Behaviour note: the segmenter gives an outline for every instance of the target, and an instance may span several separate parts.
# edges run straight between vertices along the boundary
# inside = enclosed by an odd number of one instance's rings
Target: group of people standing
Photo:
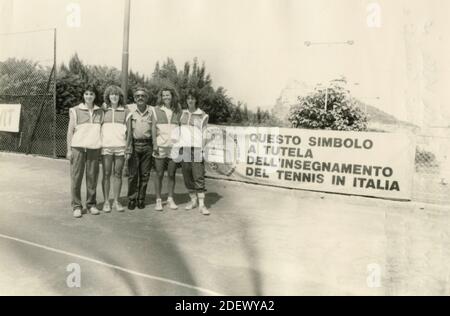
[[[103,106],[97,106],[94,102],[98,95],[95,86],[87,86],[84,91],[82,103],[70,109],[69,114],[70,118],[67,136],[67,157],[70,161],[71,168],[71,187],[73,216],[77,218],[82,217],[81,185],[85,173],[87,191],[86,206],[89,213],[93,215],[101,214],[97,206],[96,192],[101,156],[103,174],[102,185],[104,200],[102,211],[108,214],[113,209],[119,212],[126,210],[119,200],[122,184],[123,169],[128,167],[128,209],[144,209],[147,187],[150,177],[151,170],[155,169],[154,186],[156,198],[155,210],[164,211],[163,204],[167,204],[171,209],[179,209],[174,199],[176,169],[181,165],[184,182],[190,196],[190,202],[184,207],[188,211],[198,207],[203,216],[211,214],[204,204],[205,196],[205,170],[203,156],[205,141],[204,135],[208,122],[208,116],[199,106],[199,94],[193,89],[186,92],[183,101],[186,105],[186,109],[182,110],[175,97],[175,92],[169,88],[164,88],[159,91],[156,105],[152,106],[148,104],[149,94],[146,88],[137,88],[134,92],[134,104],[125,104],[123,91],[117,86],[110,86],[105,89]],[[161,192],[164,176],[166,169],[168,180],[168,197],[166,203],[162,203]],[[112,184],[113,200],[110,204],[111,178],[113,178]]]

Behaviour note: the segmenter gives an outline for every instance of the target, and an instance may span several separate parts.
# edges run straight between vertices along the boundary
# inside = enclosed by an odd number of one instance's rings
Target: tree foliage
[[[279,126],[269,112],[258,109],[256,113],[248,109],[247,104],[240,102],[235,103],[224,87],[214,87],[212,78],[206,69],[205,63],[200,63],[196,57],[191,62],[185,62],[182,68],[178,69],[173,59],[167,58],[163,63],[157,62],[152,72],[149,76],[130,70],[128,78],[128,103],[133,103],[133,92],[136,87],[146,87],[150,94],[149,104],[156,104],[158,91],[164,87],[172,88],[182,108],[186,107],[185,100],[187,91],[192,88],[199,91],[199,106],[210,115],[209,122],[213,124],[226,124],[264,126]],[[95,103],[100,106],[103,102],[103,93],[108,85],[121,85],[121,72],[116,68],[112,67],[86,64],[75,53],[67,64],[61,64],[57,69],[56,92],[56,104],[57,112],[61,114],[67,114],[70,108],[82,102],[83,93],[87,85],[94,85],[97,89],[97,95]],[[8,59],[4,62],[0,62],[0,95],[11,94],[19,95],[46,93],[45,88],[50,77],[51,69],[47,67],[42,67],[37,63],[27,60]]]
[[[42,66],[35,62],[29,60],[10,58],[3,62],[0,62],[0,95],[23,95],[44,94],[48,92],[46,90],[50,79],[51,68]]]
[[[345,89],[345,79],[337,80],[331,82],[330,86],[326,87],[317,86],[315,91],[305,96],[299,97],[299,103],[291,107],[289,116],[289,120],[293,127],[301,128],[350,131],[363,131],[367,130],[367,118],[365,114],[361,109],[357,107],[355,99],[350,96],[349,91]]]
[[[161,88],[166,87],[173,89],[182,107],[186,106],[183,101],[186,96],[186,92],[191,88],[197,89],[200,95],[199,100],[200,105],[210,116],[210,123],[225,123],[229,122],[235,108],[231,98],[227,96],[226,90],[222,87],[214,88],[210,75],[208,74],[204,62],[200,65],[197,59],[185,63],[183,69],[178,70],[176,65],[173,59],[169,58],[164,62],[156,64],[150,78],[131,70],[129,74],[128,103],[133,103],[133,91],[136,87],[141,86],[146,87],[150,93],[150,98],[149,102],[154,105],[157,101],[157,93]],[[95,101],[99,103],[103,102],[102,97],[103,92],[108,85],[113,84],[120,85],[120,71],[112,67],[98,66],[87,66],[79,59],[77,55],[74,55],[68,64],[68,66],[62,65],[59,72],[58,81],[58,108],[61,112],[65,112],[71,107],[81,101],[84,83],[92,83],[97,86],[100,97]]]

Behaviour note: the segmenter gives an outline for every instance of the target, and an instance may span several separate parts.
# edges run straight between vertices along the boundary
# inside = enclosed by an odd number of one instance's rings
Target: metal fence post
[[[57,69],[56,56],[57,34],[57,30],[55,27],[54,32],[54,57],[53,55],[54,63],[54,75],[53,96],[53,129],[52,133],[53,141],[53,157],[57,159],[56,146],[56,129],[57,121],[56,123],[57,117],[56,112],[57,108],[56,106],[57,98],[56,100],[57,84]]]

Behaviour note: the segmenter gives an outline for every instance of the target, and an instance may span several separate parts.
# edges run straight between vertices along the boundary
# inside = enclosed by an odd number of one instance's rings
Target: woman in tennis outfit
[[[130,145],[127,149],[127,128],[130,110],[124,108],[124,94],[120,87],[116,86],[110,86],[106,88],[104,95],[104,117],[101,131],[103,176],[102,184],[104,199],[103,212],[107,213],[111,212],[110,196],[111,178],[111,174],[113,177],[113,200],[112,207],[119,212],[123,212],[124,208],[119,201],[122,184],[122,174],[125,162],[129,157],[131,153]]]
[[[173,159],[171,154],[173,146],[176,141],[173,137],[175,133],[179,132],[179,123],[181,112],[180,107],[175,98],[173,90],[164,88],[159,91],[157,104],[153,109],[152,135],[153,143],[153,155],[155,162],[156,175],[155,180],[155,187],[156,201],[155,210],[159,211],[163,211],[161,196],[162,182],[166,168],[168,175],[168,197],[167,202],[172,210],[178,208],[174,200],[175,176],[177,164]]]
[[[71,169],[71,188],[73,216],[77,218],[82,217],[81,185],[86,169],[86,182],[87,194],[86,205],[89,212],[93,215],[98,215],[99,211],[96,207],[96,192],[99,170],[99,160],[101,148],[101,125],[103,121],[103,110],[94,103],[97,93],[97,89],[91,85],[84,88],[83,98],[83,102],[69,110],[70,119],[68,128],[67,139],[67,157],[70,161]]]
[[[185,208],[189,210],[199,207],[200,212],[204,215],[210,215],[209,211],[206,207],[204,203],[206,189],[205,184],[205,168],[203,156],[204,142],[204,133],[207,127],[209,116],[202,110],[198,106],[199,101],[198,93],[194,90],[188,90],[186,101],[188,108],[182,112],[180,120],[181,127],[180,138],[180,146],[182,146],[182,171],[185,185],[189,193],[191,200]]]

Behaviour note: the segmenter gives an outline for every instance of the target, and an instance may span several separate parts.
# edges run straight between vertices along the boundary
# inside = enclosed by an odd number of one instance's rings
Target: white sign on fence
[[[21,104],[0,104],[0,131],[11,132],[19,132],[19,128],[21,108]]]
[[[211,145],[207,150],[214,158],[223,147],[227,159],[221,164],[217,159],[207,159],[207,172],[210,176],[255,183],[310,190],[407,200],[411,199],[412,179],[414,168],[414,155],[415,145],[414,138],[407,134],[387,133],[349,132],[276,128],[244,128],[222,127],[222,132],[227,134],[223,139],[235,138],[235,142],[224,142],[225,146]],[[222,137],[215,137],[215,141],[220,141]]]

